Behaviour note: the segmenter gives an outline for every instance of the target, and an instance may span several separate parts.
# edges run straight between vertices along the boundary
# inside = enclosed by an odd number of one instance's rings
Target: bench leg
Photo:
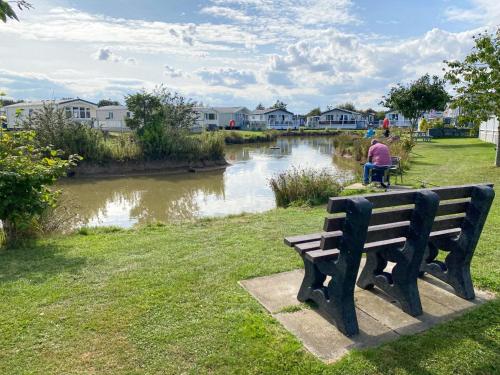
[[[326,280],[326,275],[320,272],[316,266],[316,265],[309,261],[303,256],[304,265],[305,273],[297,298],[300,302],[304,302],[310,299],[313,291],[316,289],[320,289],[323,288],[324,281]]]
[[[366,264],[356,284],[361,288],[369,290],[376,286],[395,299],[400,303],[403,311],[412,316],[417,316],[422,314],[422,308],[417,285],[417,280],[419,268],[418,265],[420,261],[418,254],[409,254],[413,251],[409,248],[404,249],[388,249],[374,253],[367,254],[367,259]],[[391,272],[384,272],[389,260],[397,263]]]
[[[439,203],[439,197],[431,191],[418,192],[405,245],[401,248],[388,247],[375,252],[368,253],[366,264],[358,280],[357,285],[365,290],[376,286],[398,301],[405,312],[413,316],[422,315],[422,308],[418,290],[417,281],[419,275],[420,267]],[[395,262],[391,273],[384,271],[388,262]]]
[[[305,275],[297,298],[302,302],[310,300],[317,304],[321,312],[334,321],[338,329],[348,337],[359,333],[354,301],[354,291],[356,278],[358,272],[371,213],[371,203],[364,198],[358,197],[350,200],[346,209],[346,223],[343,229],[343,238],[339,247],[339,253],[338,258],[316,263],[312,263],[304,254],[303,258],[305,267]],[[323,286],[327,276],[332,276],[328,286]]]
[[[362,253],[356,252],[340,254],[337,262],[322,262],[318,263],[319,270],[332,277],[326,288],[313,292],[313,299],[326,314],[334,320],[338,329],[347,336],[351,336],[357,334],[359,330],[355,309],[354,294],[355,284]]]
[[[462,233],[456,238],[449,238],[431,242],[427,248],[425,257],[420,268],[421,274],[428,273],[441,280],[453,287],[457,295],[468,300],[476,298],[470,272],[470,267],[471,261],[495,194],[492,188],[485,186],[476,186],[472,194],[471,199],[462,227]],[[440,249],[449,253],[443,262],[436,260]]]

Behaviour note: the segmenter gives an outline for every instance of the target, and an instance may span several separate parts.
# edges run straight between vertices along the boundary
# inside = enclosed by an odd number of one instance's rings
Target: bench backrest
[[[418,220],[415,215],[418,199],[424,192],[433,191],[439,198],[439,206],[436,212],[427,213],[435,218],[431,228],[433,232],[452,230],[448,233],[459,233],[465,225],[467,215],[467,221],[470,231],[474,231],[473,222],[481,219],[480,232],[485,219],[483,214],[480,218],[478,211],[485,211],[475,207],[481,199],[475,199],[471,207],[471,203],[475,195],[492,190],[492,184],[467,185],[408,190],[387,193],[364,195],[363,197],[371,203],[373,209],[369,224],[368,233],[366,239],[366,243],[405,237],[409,235],[411,228],[420,225],[414,220]],[[321,249],[329,249],[336,248],[341,240],[341,232],[346,222],[346,216],[338,213],[345,212],[349,197],[338,197],[329,199],[328,212],[338,214],[333,217],[326,217],[324,225],[324,231],[329,233],[324,234],[321,239]],[[420,215],[426,215],[424,206],[420,206]],[[472,237],[478,237],[476,227]],[[453,232],[453,228],[458,230]]]

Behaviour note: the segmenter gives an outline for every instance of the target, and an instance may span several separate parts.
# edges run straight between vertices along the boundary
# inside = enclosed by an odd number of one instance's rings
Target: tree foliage
[[[261,103],[260,103],[256,106],[255,110],[264,110],[265,108],[263,104]]]
[[[461,115],[466,121],[475,122],[486,121],[490,116],[494,115],[500,118],[500,28],[498,28],[495,34],[480,34],[474,37],[475,42],[475,46],[470,54],[462,61],[445,61],[448,67],[444,77],[455,87],[456,95],[451,103],[454,108],[460,107]]]
[[[380,103],[385,107],[401,112],[403,116],[411,121],[414,128],[417,124],[418,120],[426,111],[435,110],[444,110],[446,105],[450,98],[444,87],[446,81],[436,76],[431,77],[427,74],[407,85],[399,84],[395,87],[393,87]]]
[[[305,116],[308,117],[315,116],[319,116],[321,115],[321,111],[320,107],[316,107],[318,108],[314,108]]]
[[[275,101],[277,102],[270,108],[277,109],[287,110],[287,104],[280,100]]]
[[[337,106],[337,108],[342,109],[344,109],[350,111],[355,112],[357,111],[354,104],[350,102],[346,102],[346,103],[341,104]]]
[[[57,194],[47,187],[53,185],[59,177],[65,175],[68,169],[76,163],[78,156],[72,155],[66,160],[61,158],[60,153],[48,147],[38,147],[35,138],[35,132],[25,132],[5,133],[1,135],[0,142],[0,219],[3,223],[5,234],[8,242],[14,241],[21,235],[28,232],[32,227],[33,221],[49,207],[55,206]]]
[[[28,9],[32,8],[32,5],[28,2],[23,0],[19,0],[11,1],[0,0],[0,20],[5,23],[6,23],[8,19],[13,19],[19,21],[18,17],[11,4],[14,4],[19,10]]]
[[[126,118],[127,126],[134,130],[137,130],[140,135],[149,126],[160,124],[160,127],[168,128],[172,130],[184,130],[188,129],[194,125],[196,120],[196,115],[193,110],[194,103],[189,101],[177,93],[168,91],[165,87],[161,86],[151,92],[143,91],[126,97],[126,104],[129,110],[134,113],[133,118]]]
[[[477,126],[480,122],[488,120],[489,117],[496,116],[500,120],[500,28],[498,28],[494,34],[483,33],[474,37],[475,45],[471,53],[465,57],[464,61],[445,61],[448,67],[444,77],[455,86],[456,95],[452,102],[454,108],[460,107],[460,114],[459,121],[473,123]],[[500,147],[497,147],[496,166],[500,166]],[[500,127],[497,141],[500,146]]]

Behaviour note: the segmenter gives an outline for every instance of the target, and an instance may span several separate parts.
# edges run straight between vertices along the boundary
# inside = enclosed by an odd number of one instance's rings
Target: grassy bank
[[[317,231],[321,228],[325,211],[321,207],[312,209],[279,209],[266,213],[125,231],[104,229],[39,241],[20,250],[0,251],[0,374],[33,373],[105,373],[110,374],[177,373],[331,374],[493,374],[500,368],[500,321],[498,317],[499,301],[494,301],[460,318],[419,335],[404,338],[376,349],[353,352],[334,365],[326,366],[303,350],[301,344],[278,323],[249,295],[236,282],[240,280],[303,267],[299,256],[281,243],[283,236]],[[420,144],[415,148],[412,167],[405,180],[417,184],[422,180],[435,184],[447,184],[490,181],[500,185],[500,170],[493,168],[494,147],[475,140],[456,139]],[[500,275],[497,267],[500,247],[500,205],[496,199],[472,264],[473,276],[476,286],[500,292]]]

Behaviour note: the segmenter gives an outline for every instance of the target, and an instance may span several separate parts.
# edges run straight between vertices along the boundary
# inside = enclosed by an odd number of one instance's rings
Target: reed
[[[301,205],[306,205],[313,206],[327,203],[329,198],[337,196],[343,191],[343,185],[338,177],[326,170],[303,169],[293,168],[276,175],[270,179],[269,184],[274,193],[278,207],[285,207]]]

